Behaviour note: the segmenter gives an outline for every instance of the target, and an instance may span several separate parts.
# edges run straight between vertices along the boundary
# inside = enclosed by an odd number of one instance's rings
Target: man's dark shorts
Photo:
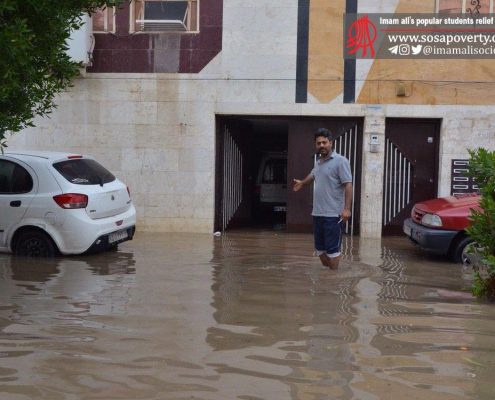
[[[315,247],[318,257],[322,254],[327,254],[327,256],[331,258],[338,257],[341,253],[342,225],[341,217],[327,217],[313,216],[313,223]]]

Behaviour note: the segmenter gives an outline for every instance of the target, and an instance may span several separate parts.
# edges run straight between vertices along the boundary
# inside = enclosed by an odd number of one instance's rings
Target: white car
[[[0,251],[9,252],[19,255],[50,257],[58,253],[67,254],[77,254],[116,247],[121,242],[132,239],[135,231],[136,211],[130,197],[129,188],[91,157],[87,156],[53,152],[30,151],[0,153]]]

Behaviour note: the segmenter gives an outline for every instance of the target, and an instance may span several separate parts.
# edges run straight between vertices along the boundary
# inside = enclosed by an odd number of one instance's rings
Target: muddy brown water
[[[495,305],[480,302],[469,295],[470,277],[462,268],[443,260],[427,257],[403,239],[372,240],[344,238],[344,259],[338,273],[323,268],[312,254],[311,235],[254,232],[233,232],[223,236],[178,234],[138,234],[134,241],[122,244],[118,252],[40,261],[0,255],[0,399],[105,399],[273,399],[495,399]]]

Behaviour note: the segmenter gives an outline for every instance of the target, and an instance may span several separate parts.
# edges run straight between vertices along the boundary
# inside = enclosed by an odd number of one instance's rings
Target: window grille
[[[198,32],[199,0],[136,0],[131,7],[131,32]]]

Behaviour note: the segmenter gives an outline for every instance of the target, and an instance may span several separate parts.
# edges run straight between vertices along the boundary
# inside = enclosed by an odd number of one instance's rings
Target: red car
[[[403,230],[406,235],[416,244],[425,251],[436,254],[449,256],[451,260],[458,263],[467,262],[466,249],[467,245],[474,241],[467,235],[465,230],[470,223],[469,216],[472,209],[480,210],[479,206],[480,196],[477,194],[464,194],[434,199],[418,203],[412,208],[411,217],[404,221]]]

